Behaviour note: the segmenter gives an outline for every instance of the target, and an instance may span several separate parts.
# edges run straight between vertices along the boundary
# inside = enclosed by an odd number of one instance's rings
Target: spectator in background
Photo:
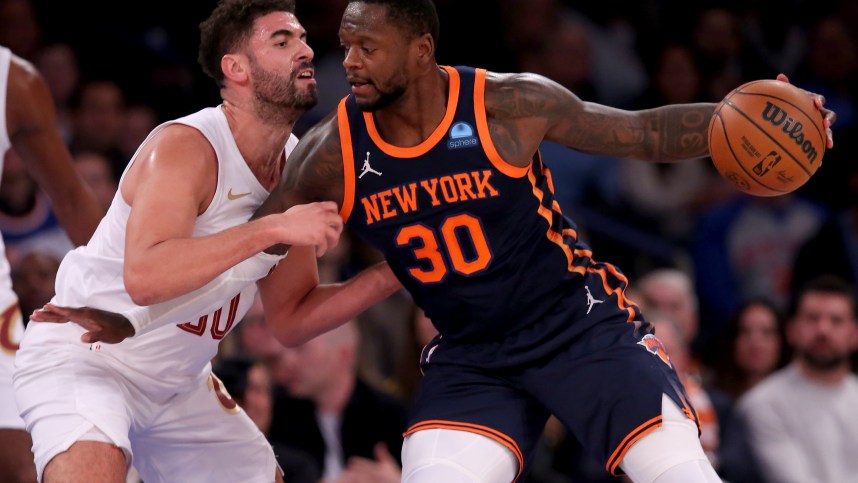
[[[230,396],[238,406],[235,410],[244,410],[265,436],[270,439],[270,432],[273,413],[273,392],[271,376],[265,364],[261,361],[252,357],[242,356],[233,356],[222,359],[214,366],[213,371],[217,375]],[[284,483],[317,483],[320,475],[313,460],[307,453],[278,444],[272,444],[277,461],[284,473]]]
[[[734,414],[735,402],[748,391],[785,364],[787,351],[780,312],[774,304],[764,299],[755,299],[746,302],[738,309],[726,327],[719,353],[720,357],[715,368],[713,385],[724,403],[717,406],[721,438],[721,443],[718,455],[719,475],[732,483],[756,483],[760,481],[759,469],[748,442],[747,426],[744,419]]]
[[[6,250],[6,254],[11,264],[16,264],[23,255],[32,251],[40,251],[61,259],[74,245],[58,220],[49,198],[39,187],[36,181],[28,170],[24,162],[14,148],[6,151],[2,169],[2,181],[0,181],[0,230]]]
[[[679,333],[685,344],[691,345],[695,340],[700,329],[699,324],[698,302],[691,277],[682,270],[674,268],[661,268],[649,272],[641,277],[637,283],[637,294],[642,305],[646,309],[657,311],[670,317],[677,325]],[[690,361],[685,370],[696,370],[697,363]]]
[[[734,189],[717,173],[709,158],[683,163],[658,164],[623,161],[618,166],[619,183],[625,206],[629,213],[627,218],[652,229],[661,235],[679,242],[684,250],[690,245],[696,216],[700,209],[735,193]],[[650,87],[637,102],[637,108],[644,109],[666,104],[676,104],[713,101],[703,91],[702,76],[695,61],[693,52],[688,46],[680,44],[665,44],[653,64]],[[707,118],[699,122],[708,122]]]
[[[70,145],[72,152],[87,150],[99,152],[110,159],[114,166],[115,172],[122,172],[129,160],[124,158],[120,148],[120,140],[124,127],[125,96],[121,87],[114,81],[105,79],[85,81],[81,86],[80,90],[73,103],[74,121],[72,141]]]
[[[794,295],[802,285],[813,278],[825,274],[837,275],[856,289],[855,295],[858,300],[858,170],[853,165],[843,179],[848,189],[846,194],[847,206],[838,210],[799,248],[795,257],[791,290]]]
[[[279,382],[287,391],[275,400],[271,440],[306,451],[312,455],[325,482],[343,481],[373,483],[399,482],[402,435],[406,429],[406,407],[392,396],[375,389],[367,384],[357,374],[356,369],[359,335],[355,322],[350,322],[315,338],[298,347],[281,349]]]
[[[36,251],[32,251],[22,256],[11,269],[12,288],[18,297],[19,306],[22,314],[27,316],[51,300],[55,293],[54,285],[60,260],[51,254]]]
[[[824,165],[802,189],[806,196],[839,210],[847,208],[852,200],[844,196],[843,192],[853,192],[854,188],[850,186],[858,145],[858,73],[858,39],[855,35],[858,25],[846,23],[845,17],[838,14],[824,16],[812,24],[808,33],[808,53],[798,72],[793,78],[798,85],[806,89],[813,89],[826,97],[826,103],[834,106],[838,113],[838,121],[832,128],[839,141],[836,148],[825,152]]]
[[[122,129],[119,135],[118,144],[118,149],[120,157],[126,164],[131,159],[138,148],[159,123],[158,113],[152,107],[141,104],[133,104],[125,108],[122,125]]]
[[[33,61],[41,45],[42,39],[42,27],[37,16],[34,4],[31,0],[0,0],[0,45],[5,46],[17,55],[29,61]]]
[[[828,208],[808,200],[795,192],[789,194],[770,198],[739,195],[731,201],[710,207],[702,212],[697,224],[692,249],[696,290],[700,298],[701,325],[709,330],[715,340],[726,322],[743,300],[758,297],[768,298],[784,311],[789,299],[794,259],[799,249],[820,227],[828,215]]]
[[[741,398],[738,404],[738,411],[748,426],[751,446],[758,460],[765,480],[771,483],[811,482],[828,483],[854,481],[858,471],[858,419],[854,416],[858,404],[858,377],[850,372],[850,357],[858,348],[858,322],[852,287],[836,277],[825,276],[809,281],[798,293],[792,315],[787,324],[787,339],[795,354],[793,362],[758,384]]]
[[[39,52],[34,65],[44,77],[53,98],[57,114],[57,123],[64,140],[67,144],[71,143],[73,130],[73,115],[71,105],[72,100],[80,84],[80,70],[77,55],[70,45],[62,43],[56,43],[43,47]]]
[[[112,202],[118,187],[118,182],[117,177],[114,171],[114,167],[110,160],[101,153],[93,151],[82,151],[73,155],[74,165],[76,170],[87,184],[93,191],[102,209],[106,212]]]

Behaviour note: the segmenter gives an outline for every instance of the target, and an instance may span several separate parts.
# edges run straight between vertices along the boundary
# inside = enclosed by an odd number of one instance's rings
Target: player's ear
[[[221,68],[226,78],[238,83],[243,83],[247,82],[249,69],[247,68],[244,56],[233,54],[226,54],[221,59]]]
[[[424,34],[415,40],[415,46],[418,63],[423,64],[435,64],[435,45],[434,40],[430,34]]]

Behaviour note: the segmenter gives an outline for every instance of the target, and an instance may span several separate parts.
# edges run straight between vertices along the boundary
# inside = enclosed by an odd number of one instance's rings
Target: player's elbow
[[[126,269],[124,276],[124,282],[126,291],[134,303],[139,306],[147,306],[158,302],[157,284],[152,283],[142,276]]]
[[[278,342],[285,347],[296,347],[302,345],[311,339],[312,336],[302,333],[298,330],[281,329],[274,332],[274,335]]]

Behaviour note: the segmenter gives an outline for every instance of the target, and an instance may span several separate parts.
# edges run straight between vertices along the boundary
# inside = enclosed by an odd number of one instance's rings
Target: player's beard
[[[311,68],[312,64],[308,62],[291,71],[288,77],[281,75],[276,71],[269,71],[263,68],[255,59],[251,57],[251,74],[254,81],[254,93],[257,104],[264,113],[277,113],[297,111],[299,115],[315,106],[318,101],[317,87],[313,84],[308,85],[306,89],[299,89],[296,84],[297,72],[304,68]]]
[[[362,111],[367,112],[376,111],[388,107],[402,97],[406,90],[407,84],[407,79],[404,73],[400,72],[386,86],[380,86],[373,81],[373,85],[378,93],[378,97],[372,101],[362,102],[356,99],[356,104]]]

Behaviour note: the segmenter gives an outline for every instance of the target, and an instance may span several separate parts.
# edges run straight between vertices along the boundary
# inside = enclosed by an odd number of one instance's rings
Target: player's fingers
[[[71,321],[69,319],[58,314],[52,311],[47,310],[43,309],[36,309],[30,316],[30,321],[43,322],[63,323]]]
[[[316,254],[317,258],[319,258],[323,256],[327,250],[327,242],[326,240],[321,242],[315,246]]]
[[[790,82],[788,77],[784,74],[783,73],[779,73],[776,78],[776,79],[780,81],[789,83]]]
[[[84,333],[81,337],[81,341],[87,343],[92,343],[97,342],[101,340],[101,331],[91,331]]]
[[[338,212],[338,208],[337,203],[330,201],[322,201],[324,202],[319,202],[320,207],[324,210],[330,212],[334,212],[334,213]]]

